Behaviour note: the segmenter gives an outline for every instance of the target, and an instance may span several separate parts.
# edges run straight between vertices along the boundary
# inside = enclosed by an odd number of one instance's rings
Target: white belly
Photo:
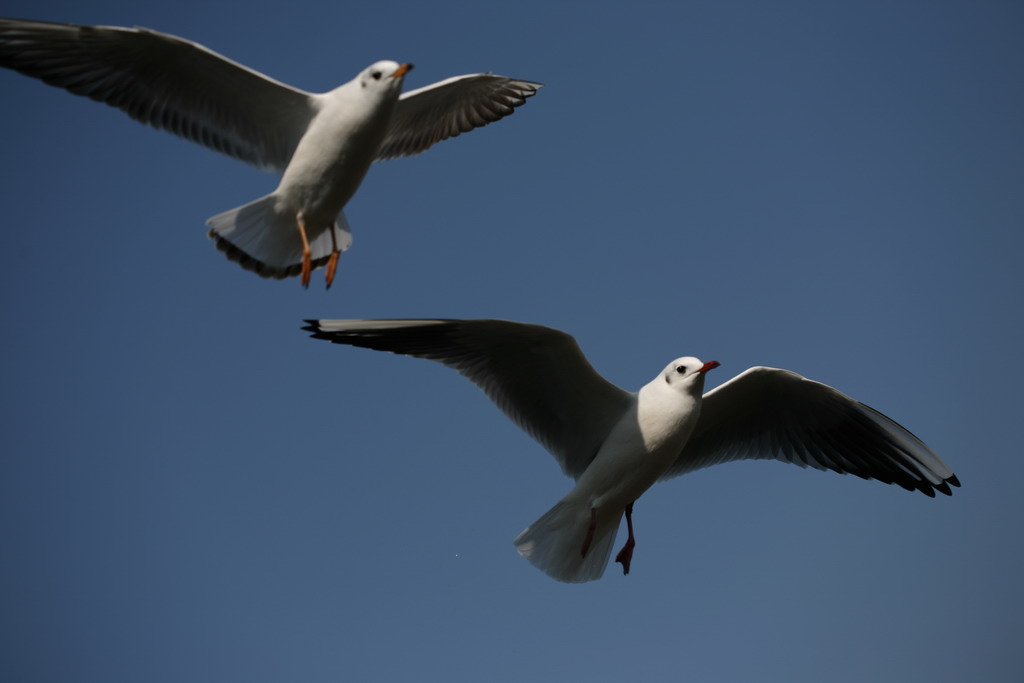
[[[622,418],[606,439],[592,463],[580,478],[570,496],[587,499],[591,507],[620,511],[641,496],[675,461],[693,430],[699,416],[699,406],[686,396],[679,396],[679,405],[662,405],[653,411],[644,405],[644,397],[641,391],[637,405]]]
[[[333,225],[337,216],[355,193],[376,156],[387,129],[391,107],[384,107],[362,122],[343,116],[318,116],[298,145],[291,161],[284,173],[275,194],[278,198],[277,212],[294,215],[301,211],[306,222],[313,229]]]

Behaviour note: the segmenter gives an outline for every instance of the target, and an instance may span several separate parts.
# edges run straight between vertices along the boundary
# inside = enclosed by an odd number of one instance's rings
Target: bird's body
[[[368,102],[358,96],[363,93],[358,81],[352,81],[324,95],[320,111],[299,143],[293,156],[303,163],[289,163],[274,194],[285,211],[293,216],[301,210],[308,220],[316,224],[331,224],[355,193],[373,162],[386,134],[398,93],[386,91]],[[386,68],[392,74],[400,66],[392,62],[375,65],[371,68]]]
[[[620,512],[654,484],[675,460],[695,427],[700,413],[700,391],[703,387],[703,376],[694,385],[698,393],[680,391],[667,384],[660,375],[635,393],[634,402],[608,434],[590,465],[583,473],[568,497],[598,509],[598,519],[603,518],[603,512]]]
[[[303,273],[304,285],[308,280],[308,268],[304,273],[305,244],[309,244],[309,268],[331,260],[333,254],[345,251],[353,241],[342,210],[358,189],[383,142],[401,89],[402,79],[409,66],[382,60],[370,66],[355,79],[327,93],[313,97],[316,112],[298,143],[273,193],[241,207],[209,218],[210,234],[231,257],[260,272],[268,266],[284,274]],[[328,272],[328,282],[333,278],[333,269]]]
[[[828,386],[788,371],[762,367],[751,368],[708,393],[703,393],[705,373],[719,364],[690,357],[678,358],[635,394],[608,383],[593,370],[572,338],[563,332],[535,325],[493,320],[307,320],[315,338],[435,360],[455,369],[479,386],[510,418],[547,448],[576,484],[570,492],[515,539],[517,550],[537,567],[560,581],[579,582],[600,578],[607,564],[622,516],[626,516],[629,538],[616,559],[628,574],[634,542],[631,515],[633,503],[655,482],[733,459],[765,458],[874,479],[933,496],[936,490],[948,496],[959,482],[951,471],[922,441],[887,417]]]
[[[124,110],[131,117],[256,166],[283,173],[275,192],[209,219],[210,236],[228,257],[262,276],[281,278],[301,273],[306,285],[311,268],[328,264],[328,286],[339,254],[351,245],[351,235],[343,212],[373,161],[421,153],[435,143],[505,117],[536,92],[540,84],[487,74],[456,76],[403,94],[400,87],[412,65],[380,60],[352,80],[324,94],[309,93],[283,84],[185,39],[147,29],[0,19],[0,65]]]
[[[518,551],[543,570],[555,576],[570,576],[585,580],[600,577],[608,560],[623,514],[638,498],[658,480],[677,458],[697,423],[699,417],[703,376],[703,371],[683,390],[664,381],[664,372],[635,393],[630,405],[605,438],[593,460],[576,482],[572,490],[548,512],[520,534],[515,541]],[[594,528],[587,552],[572,552],[573,539],[585,540],[592,522]],[[691,369],[704,367],[696,358],[675,360],[665,371],[669,372],[682,361],[691,361]]]

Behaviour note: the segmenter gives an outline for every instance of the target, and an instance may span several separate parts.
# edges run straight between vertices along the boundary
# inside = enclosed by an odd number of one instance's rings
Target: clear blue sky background
[[[1,15],[61,21],[146,26],[190,38],[278,79],[309,90],[329,90],[379,58],[413,62],[408,89],[458,74],[485,70],[545,82],[547,87],[511,118],[435,147],[422,156],[376,165],[347,209],[356,245],[343,256],[334,290],[260,279],[226,260],[205,237],[204,219],[270,191],[277,179],[13,72],[0,72],[3,230],[0,521],[0,680],[24,682],[629,681],[1011,681],[1019,677],[1023,570],[1020,411],[1024,226],[1024,6],[1014,1],[578,3],[358,2],[182,2],[4,0]],[[601,582],[575,586],[553,582],[516,555],[511,540],[570,488],[552,458],[502,416],[470,383],[437,364],[311,341],[298,328],[305,317],[496,317],[547,324],[573,332],[599,372],[633,390],[680,354],[720,360],[709,387],[755,364],[784,367],[832,385],[892,416],[928,442],[964,481],[953,497],[933,500],[890,486],[772,463],[733,463],[656,486],[636,505],[637,549],[630,577],[611,567]]]

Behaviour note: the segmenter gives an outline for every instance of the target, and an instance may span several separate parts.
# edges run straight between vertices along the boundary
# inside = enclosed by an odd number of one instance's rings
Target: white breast
[[[675,460],[695,427],[699,414],[699,401],[683,392],[653,382],[639,391],[633,405],[623,416],[612,430],[589,467],[578,480],[574,495],[589,498],[593,507],[623,507],[635,500],[655,482]]]

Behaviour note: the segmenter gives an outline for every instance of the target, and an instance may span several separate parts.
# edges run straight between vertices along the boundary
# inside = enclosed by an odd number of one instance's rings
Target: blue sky
[[[261,279],[227,261],[205,237],[204,219],[269,192],[277,178],[131,121],[119,112],[7,71],[0,73],[6,266],[0,275],[4,319],[0,488],[0,679],[15,681],[618,681],[1011,681],[1020,671],[1022,460],[1019,442],[1024,228],[1024,49],[1019,2],[983,2],[359,3],[234,3],[4,1],[0,15],[58,21],[145,26],[184,36],[299,88],[329,90],[379,58],[415,62],[407,89],[466,72],[490,71],[547,84],[513,117],[408,158],[375,165],[346,211],[356,243],[342,258],[334,289]],[[558,584],[517,556],[511,540],[570,488],[553,459],[503,417],[474,386],[438,364],[311,341],[298,327],[306,317],[494,317],[548,324],[573,333],[600,373],[635,390],[678,355],[718,360],[709,388],[756,364],[783,367],[830,384],[896,419],[931,445],[965,484],[953,497],[933,500],[874,482],[763,462],[723,465],[654,487],[636,505],[637,546],[631,573],[580,586]]]

